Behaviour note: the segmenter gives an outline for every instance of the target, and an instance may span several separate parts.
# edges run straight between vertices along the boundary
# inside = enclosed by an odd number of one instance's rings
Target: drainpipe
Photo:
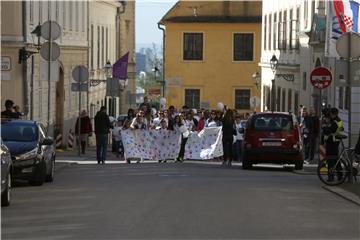
[[[122,7],[117,7],[116,22],[115,20],[116,24],[116,55],[115,60],[119,59],[120,55],[121,48],[120,47],[120,25],[121,27],[120,15],[124,13],[125,11],[126,1],[119,1]],[[119,99],[119,107],[118,105],[119,112],[121,115],[122,99],[120,94]]]
[[[163,93],[163,97],[165,97],[165,37],[166,39],[165,29],[161,23],[158,23],[158,29],[160,29],[163,33],[163,45],[162,43],[163,51],[163,66],[162,83]]]
[[[22,66],[23,86],[23,98],[24,96],[23,102],[23,106],[24,114],[28,119],[29,107],[29,99],[28,92],[27,73],[27,60],[26,60],[22,62]],[[24,46],[26,47],[27,37],[27,23],[26,19],[27,17],[26,10],[26,6],[27,2],[23,0],[22,5],[22,30]]]

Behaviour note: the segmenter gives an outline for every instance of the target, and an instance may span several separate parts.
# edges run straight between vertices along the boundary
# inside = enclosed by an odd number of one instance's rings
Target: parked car
[[[1,142],[1,147],[0,151],[1,159],[1,205],[4,206],[9,206],[11,197],[11,189],[12,169],[12,162],[10,152],[6,146],[4,145],[2,139]]]
[[[28,180],[31,185],[42,185],[46,181],[50,182],[54,180],[55,157],[55,149],[53,145],[53,140],[45,135],[44,127],[38,122],[26,120],[17,120],[14,119],[10,120],[2,120],[1,125],[1,136],[4,143],[10,151],[13,164],[13,179],[23,179]]]
[[[290,113],[272,112],[263,112],[251,116],[246,127],[244,135],[243,151],[243,164],[242,162],[243,169],[247,169],[251,168],[253,164],[264,163],[287,164],[295,164],[295,169],[299,170],[303,168],[303,146],[297,121],[295,115]]]

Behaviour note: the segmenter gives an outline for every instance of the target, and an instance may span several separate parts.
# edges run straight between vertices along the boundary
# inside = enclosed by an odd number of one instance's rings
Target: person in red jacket
[[[88,136],[91,136],[92,130],[92,126],[91,121],[88,115],[87,114],[86,110],[83,110],[81,114],[80,134],[80,142],[81,146],[82,154],[85,154],[85,150]],[[78,118],[75,125],[75,134],[78,135],[79,135],[79,118]]]

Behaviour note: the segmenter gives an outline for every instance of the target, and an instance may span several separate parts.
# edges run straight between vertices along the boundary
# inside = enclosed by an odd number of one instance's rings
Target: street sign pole
[[[50,58],[48,62],[48,106],[47,125],[47,134],[50,134],[50,119],[51,101],[51,69],[52,51],[52,38],[51,33],[52,35],[51,23],[49,26],[49,58]],[[50,22],[50,5],[49,3],[48,12],[48,19]]]
[[[80,80],[79,82],[79,110],[78,127],[78,156],[82,155],[81,154],[81,92],[80,90],[81,84]],[[81,71],[79,71],[79,79],[81,76]]]
[[[349,133],[348,142],[348,147],[351,148],[352,141],[352,129],[351,125],[352,123],[351,119],[352,113],[351,115],[352,110],[351,105],[351,96],[352,98],[351,89],[351,83],[352,79],[351,72],[351,53],[352,47],[351,49],[352,41],[352,32],[349,32],[350,36],[348,38],[348,76],[347,87],[349,90],[347,94],[349,94],[349,96],[345,96],[349,98],[349,101],[346,102],[349,103],[348,110],[348,129]],[[350,157],[350,177],[348,178],[348,182],[351,183],[353,183],[353,160],[351,155]]]

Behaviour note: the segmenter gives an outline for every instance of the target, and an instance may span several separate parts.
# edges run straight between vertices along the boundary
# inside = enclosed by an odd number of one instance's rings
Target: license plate
[[[281,146],[281,142],[264,142],[263,141],[262,146]]]

